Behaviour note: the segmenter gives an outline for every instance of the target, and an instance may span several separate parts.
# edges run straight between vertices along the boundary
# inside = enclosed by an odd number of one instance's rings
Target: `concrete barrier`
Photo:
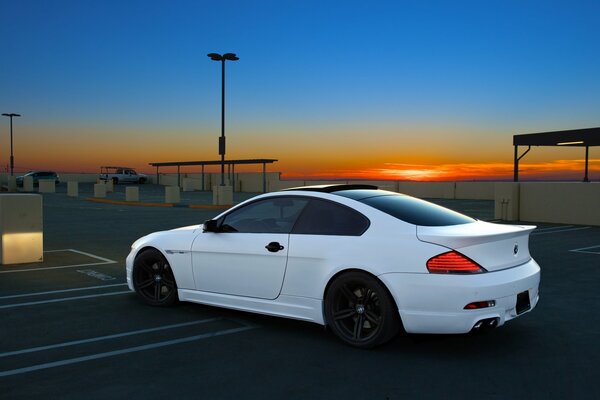
[[[139,201],[139,187],[135,186],[128,186],[125,191],[126,193],[126,201],[130,201],[137,202]]]
[[[520,219],[520,184],[513,182],[499,182],[494,184],[494,198],[495,202],[494,217],[497,219],[508,221],[516,221]]]
[[[53,180],[40,180],[38,183],[38,189],[39,193],[54,193],[56,192],[55,181]]]
[[[455,182],[398,182],[398,191],[401,193],[421,198],[432,198],[455,199]]]
[[[233,205],[233,190],[232,186],[223,186],[217,185],[213,187],[213,205]]]
[[[8,176],[7,188],[9,192],[15,192],[17,191],[16,178],[15,176]]]
[[[103,183],[96,183],[98,184],[94,184],[94,197],[99,198],[105,198],[106,196],[106,185]]]
[[[600,225],[600,183],[540,182],[526,182],[520,184],[520,220],[527,221],[571,224],[592,225]]]
[[[182,189],[184,192],[188,192],[196,190],[201,190],[201,179],[189,178],[183,178],[182,181]]]
[[[495,182],[455,182],[455,199],[482,200],[495,200]]]
[[[43,231],[42,208],[42,196],[35,194],[0,194],[0,264],[11,264],[39,262],[43,261]]]
[[[111,193],[114,192],[114,184],[112,180],[109,180],[104,183],[105,185],[106,191],[107,193]]]
[[[34,188],[33,181],[33,177],[31,176],[25,176],[23,182],[23,191],[26,192],[33,192]]]
[[[180,187],[178,186],[166,186],[165,189],[165,203],[179,203],[180,201]]]
[[[79,182],[77,181],[69,181],[67,184],[67,195],[70,197],[78,197],[78,187]]]

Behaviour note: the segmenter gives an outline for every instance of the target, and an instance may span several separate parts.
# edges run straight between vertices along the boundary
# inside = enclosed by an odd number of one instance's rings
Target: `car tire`
[[[146,179],[144,178],[140,178],[139,180],[139,184],[144,184],[146,181]]]
[[[115,177],[111,179],[113,180],[112,181],[114,185],[117,185],[119,181],[119,179]]]
[[[148,249],[137,255],[134,262],[132,275],[134,288],[136,292],[145,303],[154,306],[168,306],[172,305],[178,301],[177,286],[173,273],[168,262],[161,252],[155,249]]]
[[[364,348],[372,348],[388,341],[394,337],[400,329],[401,323],[396,305],[386,287],[376,278],[369,274],[359,271],[351,271],[336,277],[327,290],[325,298],[325,315],[327,323],[336,336],[346,343],[355,347]]]

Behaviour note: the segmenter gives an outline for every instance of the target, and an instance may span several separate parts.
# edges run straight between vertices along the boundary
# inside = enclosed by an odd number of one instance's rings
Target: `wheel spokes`
[[[366,310],[365,313],[366,319],[372,324],[376,326],[378,326],[380,323],[380,318],[376,314],[369,310]]]
[[[353,334],[353,339],[358,340],[361,338],[361,335],[364,323],[364,315],[359,313],[358,317],[355,322]]]
[[[334,313],[333,318],[334,316],[334,320],[341,320],[349,318],[354,316],[356,313],[355,309],[349,308],[347,309],[338,310],[338,311]]]
[[[152,278],[151,278],[137,285],[138,289],[144,289],[150,286],[155,283],[155,280]]]
[[[160,301],[161,287],[161,283],[159,282],[157,282],[155,286],[154,296],[154,300],[159,301]]]

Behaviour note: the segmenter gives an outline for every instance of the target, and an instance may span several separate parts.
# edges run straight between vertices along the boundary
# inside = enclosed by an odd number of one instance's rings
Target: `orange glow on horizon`
[[[513,163],[476,163],[442,164],[437,165],[429,164],[410,164],[386,163],[383,167],[358,170],[330,170],[307,175],[299,173],[283,173],[282,178],[287,179],[352,179],[377,180],[441,181],[488,180],[509,180],[513,178]],[[558,160],[550,162],[519,164],[519,177],[525,179],[553,179],[580,180],[584,172],[584,160]],[[589,159],[588,174],[600,174],[600,159]]]

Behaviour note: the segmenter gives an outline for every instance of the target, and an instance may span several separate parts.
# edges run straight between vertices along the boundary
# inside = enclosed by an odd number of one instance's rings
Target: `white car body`
[[[517,294],[528,292],[530,308],[522,313],[532,310],[537,305],[540,268],[528,252],[529,233],[536,227],[494,224],[481,221],[460,225],[444,226],[418,226],[405,222],[362,202],[332,193],[301,190],[291,190],[257,196],[221,214],[217,219],[256,200],[278,197],[302,197],[319,198],[348,206],[366,216],[370,222],[369,228],[360,236],[345,236],[272,233],[204,232],[202,224],[150,234],[137,240],[126,260],[127,280],[130,289],[135,291],[132,274],[135,259],[140,249],[155,248],[166,258],[173,272],[180,300],[302,320],[327,325],[324,310],[324,298],[327,286],[340,272],[354,270],[366,271],[383,283],[393,298],[405,330],[410,333],[467,333],[480,321],[492,318],[496,327],[517,316]],[[467,275],[429,273],[426,261],[451,249],[457,251],[484,267],[487,272]],[[265,251],[265,243],[280,242],[285,249],[274,253]],[[491,300],[490,307],[476,309],[465,309],[466,304]]]

